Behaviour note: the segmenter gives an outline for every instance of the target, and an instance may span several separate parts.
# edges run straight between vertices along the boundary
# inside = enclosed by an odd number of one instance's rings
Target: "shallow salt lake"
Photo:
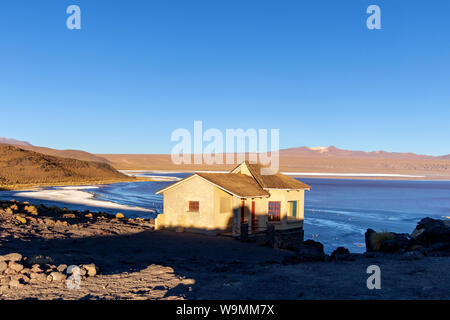
[[[304,178],[300,180],[312,187],[311,191],[306,191],[305,202],[305,239],[313,239],[323,243],[328,253],[339,246],[345,246],[352,252],[364,252],[364,233],[368,227],[380,231],[385,230],[410,233],[421,218],[428,216],[441,219],[450,216],[450,181],[401,181]],[[60,187],[60,190],[78,192],[89,192],[91,199],[96,201],[94,206],[84,203],[69,203],[66,198],[60,197],[38,199],[30,193],[15,191],[6,191],[0,192],[0,199],[14,199],[36,203],[65,206],[72,209],[83,210],[88,208],[112,213],[121,212],[132,217],[154,217],[155,213],[147,210],[162,211],[162,195],[154,195],[154,192],[172,183],[172,181],[149,181],[145,182],[131,182],[85,187]],[[180,178],[186,177],[190,173],[147,173],[152,176],[172,176]],[[58,190],[57,186],[43,190]],[[67,197],[67,193],[63,193]]]

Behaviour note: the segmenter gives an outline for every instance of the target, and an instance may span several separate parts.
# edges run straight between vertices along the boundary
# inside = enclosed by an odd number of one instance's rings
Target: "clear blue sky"
[[[169,136],[175,128],[193,129],[193,120],[203,120],[204,128],[280,128],[280,147],[335,145],[344,149],[406,151],[428,154],[449,154],[450,148],[450,1],[362,0],[334,1],[235,0],[83,1],[48,0],[30,1],[1,1],[0,9],[0,135],[29,141],[34,144],[56,148],[75,148],[97,153],[168,153],[174,145]],[[365,9],[371,4],[380,5],[382,12],[382,30],[367,30]],[[72,4],[80,5],[82,13],[82,30],[66,29],[66,7]]]

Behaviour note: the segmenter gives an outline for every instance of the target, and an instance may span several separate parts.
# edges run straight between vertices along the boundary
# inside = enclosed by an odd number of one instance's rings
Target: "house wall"
[[[164,199],[163,214],[159,214],[155,220],[155,229],[173,228],[179,231],[191,231],[205,233],[213,233],[231,226],[232,213],[231,208],[228,212],[220,212],[220,198],[227,198],[231,200],[232,196],[197,176],[193,176],[192,178],[163,192]],[[199,201],[199,212],[189,212],[189,201]]]
[[[266,229],[268,223],[274,225],[276,230],[285,230],[299,228],[303,228],[304,212],[304,190],[268,190],[271,196],[267,198],[251,198],[245,199],[244,222],[249,224],[249,232],[252,233],[252,231],[260,232]],[[240,234],[240,216],[242,201],[243,200],[235,197],[233,199],[233,214],[234,218],[233,229],[233,234],[236,235]],[[268,201],[280,201],[280,222],[268,222]],[[298,200],[297,209],[297,215],[296,219],[288,218],[288,201],[294,201]],[[255,203],[255,227],[252,229],[251,209],[253,200]]]
[[[266,209],[266,213],[268,209],[268,201],[281,201],[280,216],[280,222],[268,222],[274,225],[276,230],[285,230],[295,228],[303,227],[304,215],[304,196],[305,190],[266,190],[270,192],[270,196],[267,200]],[[295,201],[296,199],[298,202],[297,207],[297,215],[296,219],[288,218],[288,201]]]

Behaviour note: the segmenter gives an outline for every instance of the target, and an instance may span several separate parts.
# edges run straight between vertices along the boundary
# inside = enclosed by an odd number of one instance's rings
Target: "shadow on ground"
[[[208,278],[208,282],[215,278],[219,279],[231,273],[249,275],[253,274],[256,267],[280,262],[287,253],[249,243],[243,243],[230,237],[214,236],[166,231],[145,231],[138,233],[126,235],[89,237],[76,239],[44,239],[37,236],[31,236],[25,239],[19,239],[12,237],[2,239],[0,254],[19,252],[24,256],[43,255],[51,256],[54,260],[54,264],[78,264],[94,263],[101,268],[101,273],[105,275],[139,272],[153,264],[162,266],[171,267],[176,275],[194,279],[195,283],[189,291],[186,285],[179,285],[168,290],[165,296],[182,296],[188,298],[196,298],[196,287],[202,287],[202,279]]]

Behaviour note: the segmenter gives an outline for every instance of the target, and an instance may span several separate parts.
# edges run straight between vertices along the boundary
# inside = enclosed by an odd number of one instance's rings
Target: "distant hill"
[[[48,155],[67,158],[76,159],[84,161],[91,161],[98,162],[109,163],[107,159],[92,154],[84,151],[68,149],[66,150],[61,150],[35,146],[27,142],[13,139],[9,138],[0,138],[0,143],[20,146],[23,149],[32,151]]]
[[[5,144],[0,144],[0,188],[5,186],[29,184],[85,183],[89,182],[114,181],[129,181],[130,177],[119,172],[108,164],[101,162],[84,161],[47,155],[23,149],[22,147]]]
[[[345,150],[331,146],[329,147],[301,147],[280,150],[279,168],[281,172],[301,173],[313,173],[378,174],[396,174],[420,176],[426,179],[450,179],[450,156],[439,157],[409,153],[402,153],[379,151],[368,152]],[[97,156],[107,159],[111,165],[118,169],[129,170],[163,170],[183,171],[206,170],[230,170],[234,165],[208,165],[204,164],[176,165],[172,163],[170,155],[164,154],[98,154]]]
[[[0,138],[0,143],[16,145],[23,146],[32,146],[29,142],[23,141],[18,140],[9,138],[1,137]]]
[[[373,151],[369,152],[340,149],[334,146],[330,146],[328,147],[302,147],[292,148],[280,150],[280,154],[288,156],[310,156],[333,157],[341,157],[374,158],[380,158],[403,159],[432,159],[436,157],[425,155],[420,155],[412,153],[387,152],[385,151]]]

